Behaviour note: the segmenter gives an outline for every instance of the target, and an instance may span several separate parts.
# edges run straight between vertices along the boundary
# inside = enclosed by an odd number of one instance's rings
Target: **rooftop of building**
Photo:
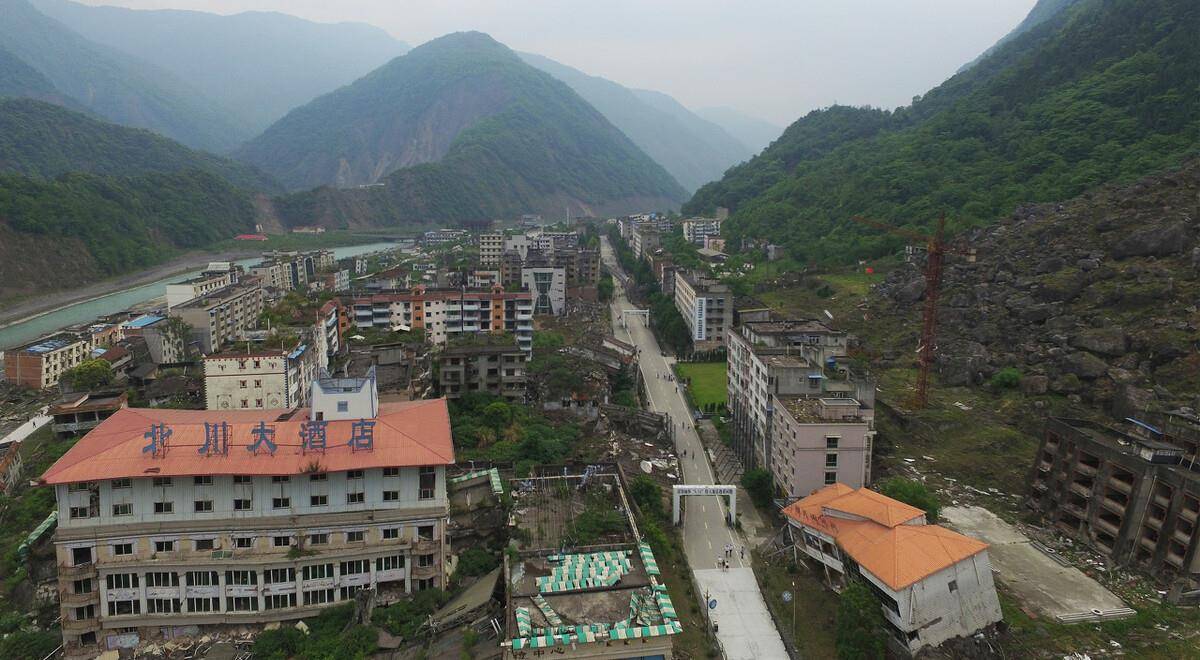
[[[1084,437],[1102,446],[1144,461],[1159,463],[1177,463],[1188,451],[1185,447],[1171,442],[1171,438],[1163,433],[1162,429],[1142,421],[1132,418],[1125,419],[1129,432],[1104,424],[1087,420],[1055,417],[1054,421],[1067,425]]]
[[[45,354],[60,350],[77,343],[87,341],[84,337],[71,333],[57,333],[57,334],[42,338],[24,346],[12,350],[12,352],[17,353],[21,352],[33,354]]]
[[[863,405],[854,398],[832,397],[792,396],[776,394],[775,396],[797,422],[804,423],[824,423],[844,421],[846,417],[862,417]],[[849,416],[842,411],[851,411]]]
[[[694,290],[708,294],[728,294],[732,290],[725,284],[716,279],[695,271],[690,271],[678,269],[674,272],[680,277]]]
[[[509,484],[517,511],[518,524],[526,534],[519,535],[516,554],[505,559],[509,566],[507,589],[510,603],[507,618],[508,643],[515,649],[568,646],[613,640],[673,635],[682,629],[649,545],[639,542],[615,466],[593,466],[582,472],[513,480]],[[578,522],[586,516],[591,521],[585,526]],[[603,517],[604,525],[593,524]]]
[[[834,330],[824,323],[815,319],[783,319],[779,320],[759,321],[749,321],[743,324],[747,331],[751,331],[757,334],[779,334],[802,333],[844,334],[844,332]]]
[[[116,409],[126,404],[128,400],[128,394],[124,392],[115,392],[111,393],[76,393],[63,396],[48,409],[49,415]]]
[[[923,511],[865,488],[854,489],[839,482],[821,489],[785,508],[782,513],[792,521],[813,528],[836,539],[837,543],[858,564],[895,591],[900,591],[919,581],[987,549],[988,544],[937,525],[925,524]]]
[[[211,272],[207,271],[199,275],[177,282],[172,282],[171,285],[185,285],[198,284],[208,282],[229,276],[229,272]]]
[[[128,321],[124,322],[123,326],[128,329],[141,329],[159,322],[165,318],[161,316],[148,314],[144,314]]]
[[[58,484],[128,477],[219,475],[293,475],[316,471],[341,471],[356,469],[450,465],[454,458],[448,410],[444,399],[381,404],[373,429],[372,448],[355,450],[348,444],[358,419],[326,421],[327,450],[303,452],[299,429],[309,419],[310,409],[286,410],[234,410],[228,411],[122,408],[85,435],[41,476],[42,484]],[[229,440],[226,452],[202,453],[206,443],[206,425],[229,424]],[[164,451],[158,457],[145,450],[150,443],[146,434],[158,423],[171,431]],[[262,444],[256,452],[251,449],[257,440],[253,431],[261,422],[274,430],[274,452]]]
[[[245,294],[249,291],[260,287],[260,280],[256,277],[244,278],[239,282],[228,285],[177,306],[173,309],[180,310],[198,308],[205,308],[225,302]]]

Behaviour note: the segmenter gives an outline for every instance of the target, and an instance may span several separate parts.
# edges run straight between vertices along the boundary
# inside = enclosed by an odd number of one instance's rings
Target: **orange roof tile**
[[[855,562],[893,589],[899,591],[933,574],[987,549],[987,544],[936,525],[904,524],[924,514],[920,510],[864,488],[856,490],[842,484],[833,484],[784,508],[784,514],[791,519],[833,537],[841,548],[853,558]],[[849,514],[856,517],[848,519],[830,513]]]
[[[305,473],[315,461],[322,471],[341,471],[351,469],[448,465],[454,462],[453,446],[446,400],[442,399],[381,404],[374,430],[373,449],[353,451],[347,444],[354,420],[328,421],[326,451],[302,453],[299,433],[302,423],[308,419],[308,410],[204,411],[126,408],[119,410],[84,436],[40,477],[45,485],[128,477],[210,475],[284,475]],[[228,453],[208,456],[198,453],[205,443],[204,423],[226,422],[231,426]],[[172,430],[165,456],[155,457],[141,451],[148,443],[144,436],[151,424],[164,423]],[[262,421],[275,428],[275,453],[248,451],[253,441],[251,430]]]

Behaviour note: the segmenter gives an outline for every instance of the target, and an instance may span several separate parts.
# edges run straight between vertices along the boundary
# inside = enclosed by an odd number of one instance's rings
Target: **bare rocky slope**
[[[1122,415],[1164,406],[1200,407],[1200,308],[1200,161],[1193,160],[1180,168],[1125,186],[1104,188],[1063,203],[1027,205],[992,227],[968,231],[959,245],[977,248],[976,263],[952,256],[946,270],[942,296],[938,370],[941,382],[948,385],[981,383],[1003,368],[1016,368],[1021,374],[1020,387],[1028,393],[1058,392]],[[881,320],[905,316],[909,328],[919,328],[919,311],[926,287],[917,263],[893,271],[874,291],[871,313]],[[907,361],[917,338],[914,330],[896,339],[884,357]]]

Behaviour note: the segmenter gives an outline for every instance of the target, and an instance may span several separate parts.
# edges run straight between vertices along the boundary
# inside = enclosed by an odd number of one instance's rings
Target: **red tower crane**
[[[941,215],[937,223],[935,233],[931,236],[860,216],[854,216],[852,220],[904,238],[925,244],[927,259],[924,273],[926,285],[921,338],[918,349],[918,375],[914,408],[923,409],[928,405],[928,393],[929,375],[935,358],[937,331],[937,315],[944,264],[946,254],[961,254],[973,262],[975,258],[975,251],[972,247],[964,250],[949,247],[944,240],[945,216]]]

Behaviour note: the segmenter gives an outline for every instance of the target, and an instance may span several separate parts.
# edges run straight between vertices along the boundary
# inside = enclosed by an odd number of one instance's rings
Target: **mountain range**
[[[305,193],[299,206],[292,199],[281,205],[285,219],[302,209],[310,221],[343,225],[374,223],[478,221],[533,212],[559,215],[569,210],[575,215],[674,206],[685,194],[671,176],[565,84],[525,63],[512,51],[483,33],[457,33],[428,42],[351,84],[296,109],[238,151],[237,157],[268,172],[294,191],[324,185],[344,187],[384,184],[367,189],[339,191],[328,188]]]
[[[244,140],[258,133],[292,109],[351,82],[409,49],[408,45],[376,27],[360,23],[317,23],[275,12],[246,12],[230,15],[174,10],[135,10],[118,7],[86,5],[68,0],[31,0],[38,10],[90,41],[153,64],[189,84],[224,109],[245,132],[236,136]]]
[[[694,110],[695,114],[722,128],[740,142],[753,154],[759,153],[783,133],[784,128],[765,120],[749,115],[730,107],[707,107]]]
[[[1058,4],[1059,11],[1001,45],[977,63],[904,108],[893,111],[837,107],[814,112],[794,123],[763,154],[729,171],[722,180],[702,187],[683,208],[684,213],[706,213],[723,206],[733,212],[727,227],[735,244],[753,239],[783,243],[791,256],[801,261],[842,262],[888,254],[898,249],[900,240],[848,220],[859,214],[906,227],[927,231],[940,213],[948,213],[950,230],[988,224],[1023,203],[1066,199],[1107,182],[1131,180],[1179,163],[1200,149],[1200,105],[1194,101],[1200,80],[1200,5],[1178,0],[1081,0]]]

